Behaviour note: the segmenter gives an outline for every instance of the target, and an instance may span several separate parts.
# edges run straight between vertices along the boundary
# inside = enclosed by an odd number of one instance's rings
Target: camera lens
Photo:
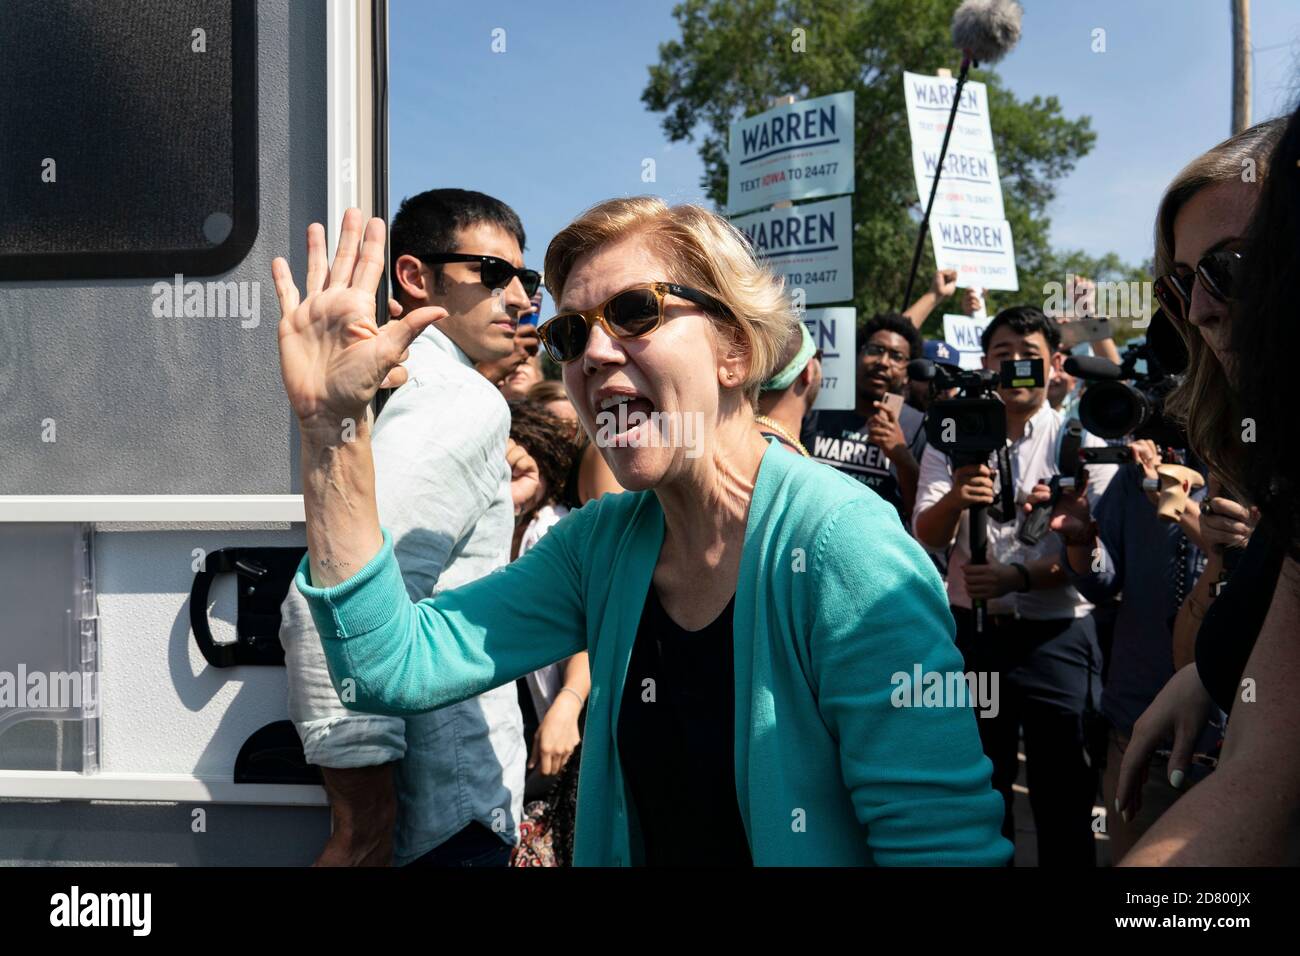
[[[1127,436],[1142,426],[1151,415],[1152,407],[1148,397],[1127,383],[1119,381],[1102,381],[1090,384],[1082,397],[1079,407],[1079,417],[1084,427],[1090,432],[1102,438],[1115,439]]]
[[[985,415],[973,409],[956,416],[956,425],[957,433],[968,441],[979,442],[992,433],[992,426]]]

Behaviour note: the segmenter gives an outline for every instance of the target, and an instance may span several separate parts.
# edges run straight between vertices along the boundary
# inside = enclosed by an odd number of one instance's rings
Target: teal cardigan
[[[962,671],[944,588],[929,558],[902,528],[895,509],[856,481],[824,465],[793,455],[772,441],[761,462],[748,516],[734,606],[735,782],[739,807],[755,865],[1003,865],[1012,849],[1000,833],[1004,801],[990,786],[991,764],[983,753],[970,706],[894,706],[897,673]],[[635,865],[643,860],[639,832],[617,753],[616,728],[629,659],[665,531],[662,510],[652,491],[605,496],[568,515],[519,560],[482,578],[415,604],[407,596],[387,532],[380,552],[354,577],[327,590],[310,586],[305,557],[296,584],[309,601],[336,689],[352,709],[394,715],[420,713],[458,702],[584,650],[589,651],[592,681],[581,761],[575,853],[576,865]]]

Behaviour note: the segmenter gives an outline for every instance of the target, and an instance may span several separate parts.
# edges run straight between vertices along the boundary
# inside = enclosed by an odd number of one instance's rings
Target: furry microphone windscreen
[[[1014,46],[1020,38],[1023,9],[1015,0],[964,0],[954,13],[952,24],[953,38],[956,46],[961,49],[973,60],[982,64],[998,63]]]

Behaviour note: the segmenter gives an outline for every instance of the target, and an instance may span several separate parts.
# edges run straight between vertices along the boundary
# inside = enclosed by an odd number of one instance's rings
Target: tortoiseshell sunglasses
[[[567,311],[559,313],[538,328],[538,334],[549,355],[558,363],[568,363],[584,353],[592,326],[598,324],[612,337],[619,339],[639,338],[653,332],[664,320],[664,300],[669,294],[684,299],[724,318],[731,318],[731,311],[714,297],[698,290],[668,282],[653,282],[623,290],[600,305],[584,311]]]

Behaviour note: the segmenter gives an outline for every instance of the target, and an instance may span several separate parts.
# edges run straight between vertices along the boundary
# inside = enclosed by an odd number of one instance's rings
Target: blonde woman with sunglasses
[[[567,395],[626,494],[606,495],[569,515],[520,560],[492,575],[418,603],[409,601],[376,512],[365,407],[379,385],[403,382],[402,351],[441,311],[422,308],[377,327],[373,301],[383,262],[384,224],[348,211],[332,269],[327,269],[320,226],[309,231],[307,296],[301,299],[283,259],[275,262],[283,378],[303,435],[302,469],[309,549],[296,583],[312,605],[334,682],[360,710],[397,715],[436,709],[583,651],[590,653],[592,683],[580,773],[576,865],[1002,865],[1011,855],[969,700],[943,691],[965,688],[942,581],[890,506],[856,482],[765,441],[754,422],[755,396],[774,370],[795,318],[778,281],[755,261],[742,235],[721,218],[700,208],[635,197],[599,204],[560,232],[548,250],[544,273],[558,313],[539,330],[544,348],[562,365]]]

